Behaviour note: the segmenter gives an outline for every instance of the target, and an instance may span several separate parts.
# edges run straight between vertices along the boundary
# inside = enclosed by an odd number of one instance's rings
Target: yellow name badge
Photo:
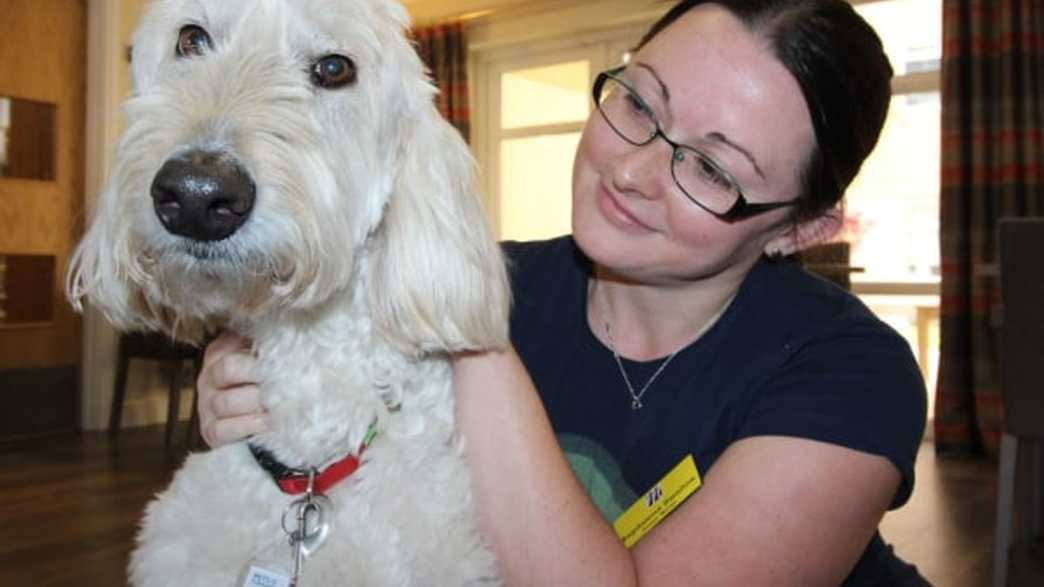
[[[665,476],[615,520],[613,524],[615,531],[626,547],[630,548],[681,504],[685,499],[699,488],[702,482],[693,457],[689,454]]]

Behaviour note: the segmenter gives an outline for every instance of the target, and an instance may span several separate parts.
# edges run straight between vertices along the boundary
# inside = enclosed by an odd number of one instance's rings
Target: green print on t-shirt
[[[588,438],[569,434],[560,434],[557,439],[577,479],[606,520],[611,524],[638,498],[638,494],[629,487],[623,477],[619,466],[608,451],[596,442]]]

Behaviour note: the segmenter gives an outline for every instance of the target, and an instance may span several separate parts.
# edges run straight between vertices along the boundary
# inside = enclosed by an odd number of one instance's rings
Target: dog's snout
[[[161,223],[170,233],[201,241],[215,241],[229,237],[245,222],[253,208],[256,194],[255,183],[236,161],[227,154],[201,151],[193,151],[167,160],[156,175],[151,187],[154,210]]]

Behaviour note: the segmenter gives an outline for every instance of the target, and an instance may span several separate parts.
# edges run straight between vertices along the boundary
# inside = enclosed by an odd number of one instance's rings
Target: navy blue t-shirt
[[[915,460],[926,418],[926,395],[921,374],[906,341],[876,317],[852,294],[806,272],[795,261],[760,261],[750,272],[729,307],[714,326],[677,354],[642,397],[643,409],[635,410],[611,351],[595,338],[586,319],[587,281],[592,267],[569,236],[547,241],[503,244],[509,263],[514,298],[510,337],[538,389],[560,443],[583,486],[610,522],[690,453],[704,476],[729,445],[748,436],[781,435],[825,441],[888,458],[901,471],[902,481],[891,507],[901,506],[912,492]],[[845,586],[899,584],[896,574],[907,570],[877,534],[870,543]],[[639,390],[661,364],[662,359],[642,363],[622,359],[630,379]]]

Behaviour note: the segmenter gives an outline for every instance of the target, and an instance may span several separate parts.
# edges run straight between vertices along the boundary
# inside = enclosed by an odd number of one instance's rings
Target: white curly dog
[[[296,565],[302,586],[496,584],[495,563],[479,534],[461,442],[455,433],[449,352],[505,346],[509,297],[502,258],[474,190],[474,162],[458,133],[442,120],[433,104],[435,90],[405,33],[409,16],[401,5],[389,0],[153,0],[133,39],[133,94],[125,106],[127,125],[110,179],[70,267],[67,286],[72,301],[96,304],[119,329],[159,330],[199,344],[207,333],[229,328],[252,338],[261,369],[263,402],[274,420],[274,431],[188,458],[168,489],[149,505],[130,565],[131,584],[142,586],[292,585]]]

